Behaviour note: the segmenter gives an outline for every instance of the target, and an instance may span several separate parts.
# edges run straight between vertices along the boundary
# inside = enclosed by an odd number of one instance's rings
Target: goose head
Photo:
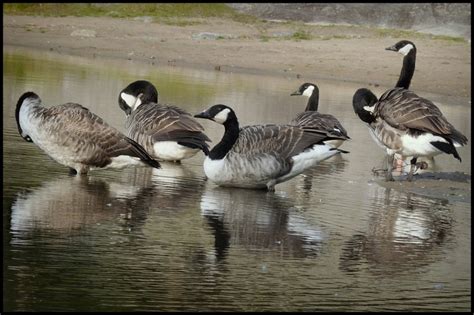
[[[305,111],[316,111],[318,110],[319,100],[319,90],[317,86],[315,84],[311,83],[304,83],[294,92],[289,95],[293,96],[298,95],[302,95],[308,97],[308,102]]]
[[[392,46],[385,48],[385,50],[388,50],[397,52],[405,56],[407,56],[411,51],[416,52],[416,47],[414,43],[410,41],[406,40],[403,40],[398,42]]]
[[[158,103],[158,92],[154,85],[148,81],[142,80],[138,80],[131,83],[125,88],[120,92],[118,101],[121,109],[128,115],[140,105],[146,103]]]
[[[312,96],[314,91],[318,91],[318,87],[315,84],[311,83],[304,83],[294,92],[290,94],[292,96],[301,95],[305,96],[310,97]]]
[[[20,97],[17,103],[15,113],[15,118],[17,123],[18,131],[22,138],[29,142],[33,142],[29,135],[25,134],[20,124],[20,111],[23,105],[31,105],[35,106],[41,104],[41,100],[40,98],[36,93],[32,92],[24,92]]]
[[[373,112],[375,108],[375,104],[376,104],[378,100],[376,96],[368,89],[364,88],[359,88],[355,93],[353,97],[353,105],[354,111],[359,117],[363,121],[367,123],[372,123],[375,119]]]
[[[202,118],[211,120],[223,125],[224,125],[229,122],[238,120],[237,119],[235,113],[230,107],[223,104],[217,104],[210,107],[204,111],[198,114],[194,115],[194,117],[198,118]]]

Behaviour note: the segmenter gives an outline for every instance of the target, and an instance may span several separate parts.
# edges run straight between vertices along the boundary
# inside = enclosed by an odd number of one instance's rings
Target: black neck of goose
[[[239,124],[237,119],[234,114],[235,118],[229,119],[224,123],[225,132],[220,142],[210,151],[208,156],[212,160],[218,160],[224,158],[236,141],[239,135]]]
[[[16,107],[15,113],[15,117],[19,134],[22,135],[22,128],[21,128],[19,119],[21,107],[22,103],[18,103]]]
[[[37,95],[32,92],[25,92],[20,98],[17,103],[15,113],[15,117],[19,134],[25,140],[29,142],[33,142],[29,135],[25,136],[23,135],[23,131],[20,124],[20,114],[21,108],[23,105],[24,100],[32,96],[32,95],[37,97]],[[38,107],[39,105],[39,99],[34,101],[30,101],[30,105],[28,106],[34,107]]]
[[[308,100],[307,105],[305,111],[316,111],[318,110],[319,100],[319,91],[318,87],[315,87],[312,94],[311,95]]]
[[[403,61],[403,65],[398,82],[397,81],[396,87],[400,87],[405,89],[409,89],[412,77],[413,77],[415,69],[416,55],[416,51],[417,50],[413,49],[404,57]]]

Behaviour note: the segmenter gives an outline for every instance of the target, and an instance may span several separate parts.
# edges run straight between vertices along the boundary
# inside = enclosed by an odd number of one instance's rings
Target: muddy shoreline
[[[328,79],[357,82],[366,87],[374,86],[391,87],[398,78],[402,63],[402,55],[383,50],[403,38],[382,37],[371,28],[339,26],[315,27],[312,31],[314,38],[310,40],[291,40],[284,37],[295,32],[294,25],[281,23],[269,23],[263,31],[261,26],[248,25],[226,20],[210,19],[194,25],[178,26],[153,23],[145,18],[125,19],[86,17],[41,17],[4,15],[3,28],[3,44],[57,52],[89,58],[116,58],[147,63],[151,65],[164,64],[182,67],[190,67],[231,72],[259,73],[297,77],[306,80]],[[413,40],[418,48],[416,69],[411,88],[419,93],[437,93],[457,99],[470,99],[470,43],[419,38]],[[217,34],[217,38],[206,38],[205,33]]]

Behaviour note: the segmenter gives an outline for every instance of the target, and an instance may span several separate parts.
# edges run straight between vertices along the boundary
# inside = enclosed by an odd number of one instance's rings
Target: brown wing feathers
[[[437,106],[428,100],[418,96],[414,93],[408,90],[402,89],[392,89],[383,94],[381,97],[375,114],[377,114],[390,125],[401,130],[412,129],[435,134],[457,142],[463,145],[467,143],[467,138],[454,128],[443,115]]]
[[[258,153],[272,151],[276,153],[280,156],[286,159],[298,154],[315,144],[327,139],[325,134],[312,131],[307,131],[295,126],[283,125],[259,125],[255,126],[247,126],[242,128],[240,136],[233,148],[236,153],[244,153],[248,154],[249,152]]]
[[[327,114],[322,114],[318,112],[310,111],[306,111],[298,114],[289,124],[294,125],[301,127],[305,129],[311,129],[316,130],[319,132],[325,132],[327,136],[331,136],[333,140],[334,139],[341,139],[346,140],[351,138],[347,134],[347,132],[340,123],[334,116]],[[336,127],[339,131],[335,130]]]
[[[176,141],[181,144],[192,147],[200,148],[207,155],[209,151],[209,146],[206,142],[212,141],[203,133],[204,129],[191,115],[184,111],[173,106],[164,106],[152,103],[140,105],[128,120],[134,123],[130,129],[129,136],[133,138],[137,138],[145,137],[145,142],[151,147],[154,141]]]
[[[42,114],[46,121],[52,122],[48,125],[53,133],[58,132],[61,128],[61,136],[64,140],[64,145],[76,148],[78,158],[82,159],[84,163],[94,165],[99,167],[103,167],[110,163],[110,158],[122,155],[126,155],[140,158],[145,163],[156,168],[160,167],[159,163],[149,156],[147,152],[138,144],[124,135],[114,128],[109,125],[101,118],[91,112],[86,108],[78,104],[69,103],[45,109]]]

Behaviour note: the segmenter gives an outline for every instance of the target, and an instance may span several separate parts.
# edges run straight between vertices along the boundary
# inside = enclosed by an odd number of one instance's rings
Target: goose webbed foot
[[[392,175],[393,165],[393,160],[394,160],[393,156],[386,155],[382,163],[384,165],[380,168],[373,167],[372,170],[373,175],[378,176],[384,174],[387,181],[392,181],[394,180]]]
[[[382,176],[380,175],[385,174],[385,177],[387,181],[394,181],[391,169],[390,171],[386,168],[377,168],[373,167],[371,171],[372,171],[373,175],[378,176]]]
[[[387,172],[387,169],[385,168],[379,168],[373,167],[371,171],[372,171],[373,175],[378,176],[381,174],[383,174]]]
[[[276,181],[274,180],[269,181],[266,185],[267,187],[267,191],[270,192],[274,192],[275,190]]]

